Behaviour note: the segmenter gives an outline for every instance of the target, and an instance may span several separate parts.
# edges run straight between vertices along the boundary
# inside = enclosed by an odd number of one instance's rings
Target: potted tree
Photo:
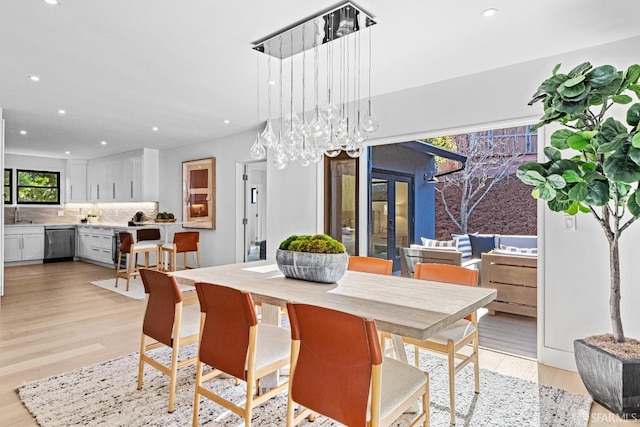
[[[560,64],[555,67],[551,76],[542,83],[530,103],[542,102],[545,113],[533,129],[555,122],[564,127],[551,135],[550,146],[543,148],[547,161],[543,163],[531,162],[520,165],[516,174],[524,183],[535,187],[532,192],[533,197],[545,200],[550,210],[574,215],[581,212],[592,215],[603,229],[609,249],[610,291],[609,305],[612,333],[574,341],[574,352],[579,373],[587,389],[595,401],[624,418],[637,418],[640,414],[640,342],[625,337],[620,312],[620,272],[619,243],[621,235],[640,217],[640,144],[640,103],[633,101],[633,97],[640,100],[640,66],[635,64],[623,72],[608,64],[594,68],[590,63],[582,63],[566,74],[558,73]],[[626,117],[617,105],[626,105]]]
[[[324,234],[315,235],[292,235],[281,243],[276,253],[276,261],[280,270],[286,277],[321,283],[335,283],[344,275],[348,264],[348,255],[342,243]]]

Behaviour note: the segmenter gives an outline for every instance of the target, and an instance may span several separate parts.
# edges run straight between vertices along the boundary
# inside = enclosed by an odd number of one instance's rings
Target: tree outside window
[[[22,204],[60,204],[60,173],[47,171],[17,170],[17,203]]]
[[[10,169],[5,169],[4,172],[4,203],[7,204],[12,204],[12,193],[11,189],[12,177],[12,170]]]

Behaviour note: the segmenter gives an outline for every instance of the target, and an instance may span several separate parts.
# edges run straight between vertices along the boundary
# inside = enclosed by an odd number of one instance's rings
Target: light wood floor
[[[144,302],[127,298],[89,284],[89,281],[113,277],[113,270],[81,262],[67,262],[43,265],[11,267],[5,269],[5,293],[0,306],[0,426],[33,426],[37,425],[19,399],[15,390],[20,384],[54,375],[137,351]],[[539,365],[534,361],[485,350],[480,350],[481,367],[555,386],[577,393],[586,393],[578,375],[571,372]],[[593,405],[591,419],[590,426],[613,426],[625,424],[616,422],[614,416],[598,405]],[[189,303],[195,303],[191,294]]]
[[[535,318],[505,313],[496,313],[496,315],[490,315],[486,313],[479,318],[479,345],[484,348],[533,359],[537,359],[537,327]]]

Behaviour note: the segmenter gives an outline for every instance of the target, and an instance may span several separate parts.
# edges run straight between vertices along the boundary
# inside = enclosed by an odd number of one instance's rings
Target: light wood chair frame
[[[177,245],[174,243],[171,248],[164,245],[159,245],[161,260],[162,264],[164,264],[164,258],[165,254],[167,255],[168,265],[160,270],[165,271],[177,271]],[[200,243],[201,242],[197,242],[197,250],[193,251],[196,255],[196,267],[189,266],[187,260],[188,262],[188,254],[193,252],[183,252],[183,265],[185,269],[201,268]]]
[[[196,334],[181,338],[180,334],[182,318],[182,312],[183,302],[181,301],[175,304],[174,317],[171,362],[171,366],[166,366],[149,356],[147,352],[151,350],[162,346],[166,344],[153,340],[151,343],[147,344],[147,336],[141,332],[140,353],[138,371],[137,389],[140,390],[143,386],[144,364],[147,363],[169,377],[170,379],[168,412],[173,413],[175,404],[175,391],[177,379],[177,370],[183,367],[196,363],[196,356],[180,361],[178,360],[180,348],[195,342],[199,341],[199,334]]]
[[[118,280],[121,278],[126,279],[126,286],[125,291],[129,291],[130,278],[140,275],[139,268],[148,268],[152,267],[157,269],[159,264],[158,262],[160,253],[159,246],[146,246],[139,248],[135,248],[135,241],[130,245],[129,254],[125,253],[127,267],[124,271],[121,267],[122,263],[122,251],[118,247],[118,261],[116,267],[116,280],[115,287],[118,288]],[[156,266],[149,266],[149,254],[154,252],[156,255]],[[145,254],[145,264],[139,264],[138,262],[138,254]]]
[[[414,365],[419,368],[419,349],[422,348],[429,351],[447,355],[448,363],[449,401],[450,399],[450,424],[455,424],[456,415],[455,412],[455,375],[469,363],[473,363],[474,367],[474,377],[475,393],[480,393],[479,370],[478,347],[479,337],[477,312],[473,312],[469,317],[474,327],[473,333],[456,342],[450,339],[444,344],[428,340],[420,340],[404,337],[403,341],[408,344],[414,345]],[[472,344],[472,352],[468,355],[458,352],[468,344]],[[454,286],[460,286],[463,284],[451,284]],[[477,270],[471,270],[476,272],[476,283],[477,281]],[[457,364],[455,363],[457,359],[461,361]],[[451,266],[458,268],[464,268],[466,267]]]
[[[226,373],[218,369],[214,369],[207,373],[203,373],[203,364],[197,356],[196,365],[196,378],[192,426],[197,427],[200,401],[200,396],[203,396],[243,418],[245,422],[245,427],[250,427],[253,408],[254,408],[288,389],[288,382],[284,382],[273,388],[258,395],[259,389],[259,379],[290,365],[290,358],[279,360],[260,369],[255,368],[257,338],[257,325],[249,327],[249,344],[247,356],[246,383],[246,399],[244,407],[238,405],[218,395],[203,387],[203,383]],[[200,333],[201,340],[207,313],[201,313]],[[236,386],[240,379],[236,378]]]

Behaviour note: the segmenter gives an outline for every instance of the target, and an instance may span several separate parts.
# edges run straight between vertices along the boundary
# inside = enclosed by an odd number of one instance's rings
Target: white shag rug
[[[126,279],[119,278],[118,283],[118,288],[115,287],[115,278],[89,282],[91,284],[133,299],[141,300],[145,299],[144,287],[141,279],[137,278],[131,278],[129,285],[129,291],[126,291]],[[179,284],[179,288],[181,292],[196,290],[193,286],[190,286]]]
[[[138,354],[134,353],[98,364],[27,384],[18,388],[18,395],[42,427],[88,425],[121,426],[186,426],[191,424],[194,392],[195,366],[190,366],[179,370],[178,375],[175,411],[168,414],[168,378],[149,366],[145,366],[143,390],[136,390]],[[481,369],[481,393],[476,395],[473,390],[473,368],[469,365],[456,375],[456,406],[457,426],[512,426],[516,427],[563,426],[586,426],[591,406],[590,397]],[[446,360],[432,354],[421,354],[421,367],[430,371],[431,426],[449,426],[448,393]],[[254,409],[252,426],[280,427],[286,424],[286,392]],[[243,425],[240,418],[205,398],[201,398],[199,425],[228,427]],[[217,392],[223,391],[238,403],[243,402],[244,383],[235,387],[232,378],[209,381]],[[311,426],[324,427],[339,425],[319,415]],[[188,356],[196,351],[195,343],[181,352],[181,358]],[[403,415],[394,426],[407,426],[411,416]],[[163,354],[168,362],[168,348],[153,350]],[[413,356],[408,347],[409,361]],[[300,425],[309,424],[306,420]]]

